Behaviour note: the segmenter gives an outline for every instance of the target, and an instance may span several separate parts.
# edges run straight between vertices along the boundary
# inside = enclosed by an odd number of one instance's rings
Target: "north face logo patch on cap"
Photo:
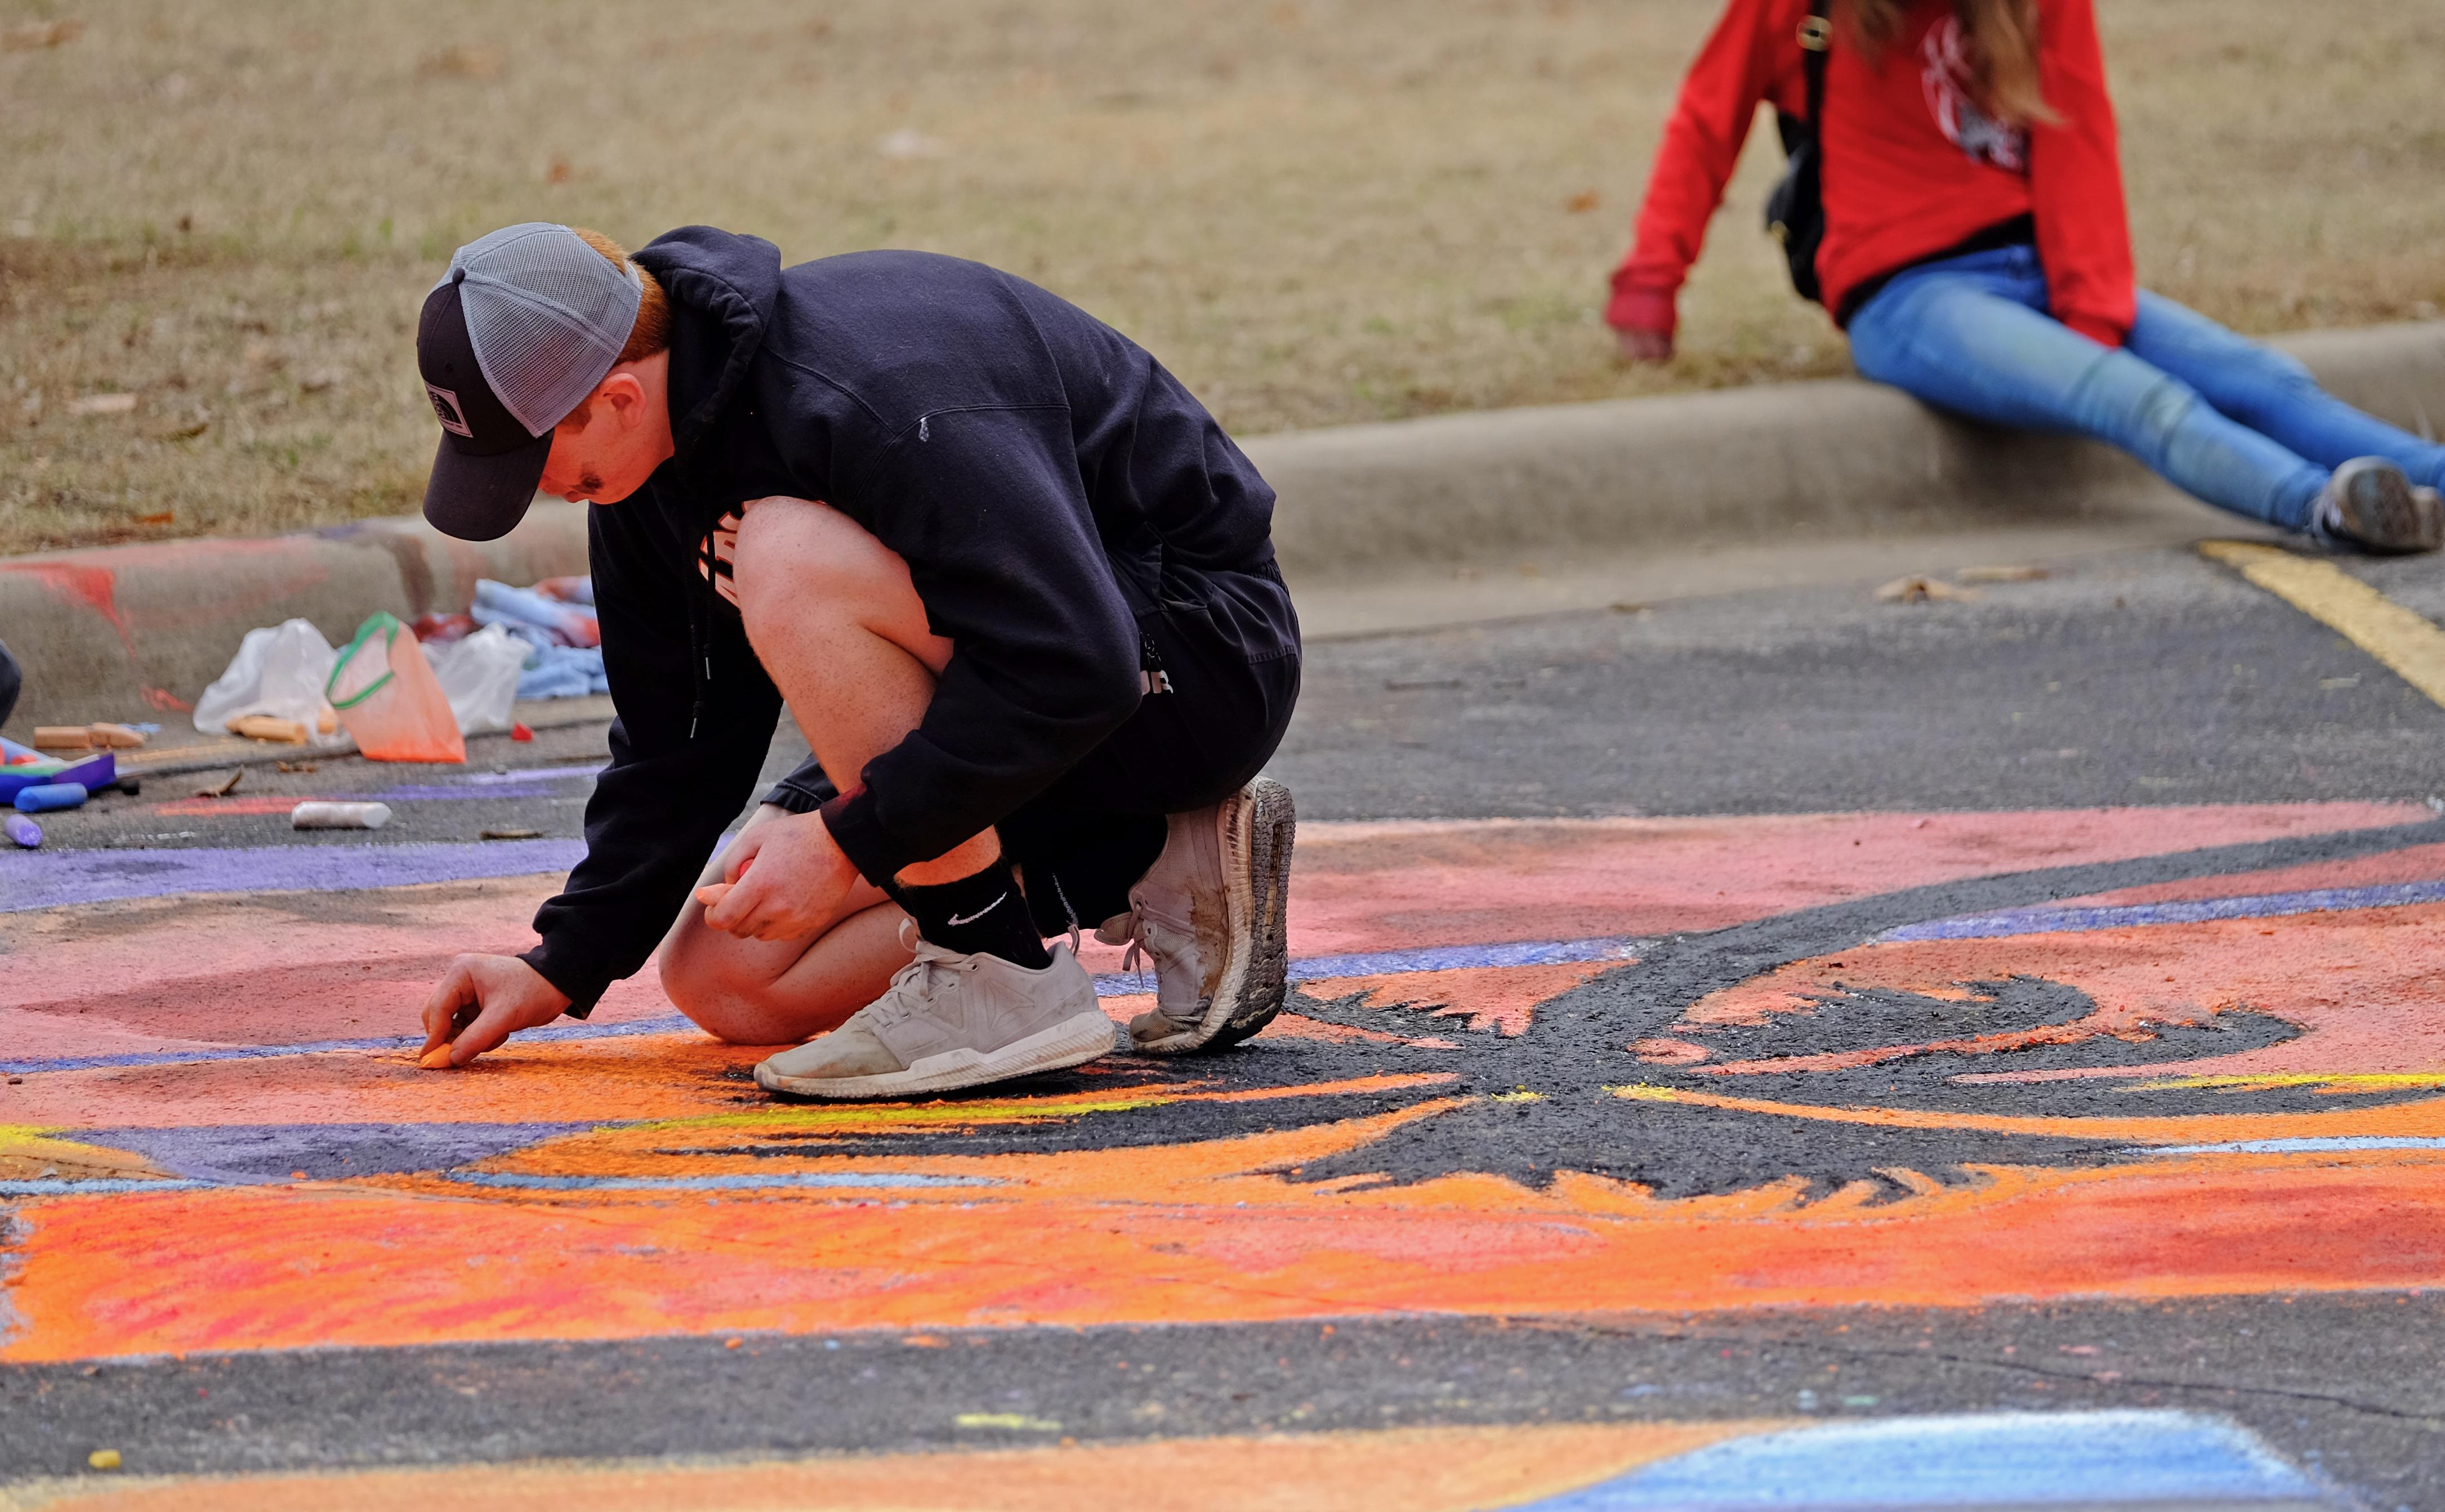
[[[463,437],[473,438],[474,432],[464,416],[456,393],[427,382],[425,386],[435,412],[441,425],[446,431]]]

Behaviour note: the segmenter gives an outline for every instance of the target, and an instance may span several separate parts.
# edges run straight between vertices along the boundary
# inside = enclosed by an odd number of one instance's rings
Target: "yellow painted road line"
[[[2338,632],[2440,706],[2445,706],[2445,631],[2330,562],[2296,555],[2280,547],[2255,543],[2214,541],[2200,544],[2201,554],[2238,570],[2244,578]]]

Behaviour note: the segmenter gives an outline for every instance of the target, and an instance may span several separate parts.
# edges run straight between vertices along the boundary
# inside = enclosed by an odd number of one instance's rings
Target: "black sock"
[[[1104,920],[1129,909],[1128,891],[1149,870],[1164,849],[1168,829],[1164,815],[1062,816],[1056,825],[1004,838],[1025,868],[1028,900],[1036,927],[1044,938],[1063,934],[1075,923],[1090,933]]]
[[[896,885],[893,897],[914,919],[924,938],[941,948],[961,953],[988,953],[1030,968],[1042,968],[1051,963],[1007,858],[999,857],[980,872],[952,882],[930,886]]]

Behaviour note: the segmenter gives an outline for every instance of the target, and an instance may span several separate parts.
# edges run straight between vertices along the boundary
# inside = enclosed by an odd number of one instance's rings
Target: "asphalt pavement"
[[[1316,1138],[1260,1170],[1300,1201],[1428,1205],[1597,1203],[1591,1181],[1712,1226],[1752,1222],[1767,1190],[1810,1223],[1840,1209],[1941,1225],[2018,1180],[2044,1201],[2150,1178],[2105,1076],[2278,1055],[2325,1030],[2256,986],[2081,1037],[2122,958],[1846,984],[1866,953],[2038,934],[1972,923],[2079,906],[2126,913],[2049,930],[2230,930],[2212,944],[2131,944],[2169,984],[2383,903],[2406,928],[2445,842],[2445,710],[2334,630],[2186,548],[2090,557],[1954,601],[1888,603],[1854,581],[1312,644],[1298,717],[1273,766],[1319,837],[1309,898],[1345,874],[1391,899],[1367,917],[1397,934],[1431,872],[1440,919],[1469,918],[1474,888],[1532,922],[1322,942],[1295,1012],[1307,1038],[1262,1039],[1221,1064],[1153,1065],[1135,1085],[1204,1104],[929,1134],[828,1134],[833,1153],[1071,1171],[1201,1141]],[[2445,1508],[2445,1226],[2370,1188],[2324,1187],[2279,1218],[2341,1234],[2324,1269],[2220,1268],[2201,1258],[2067,1258],[2035,1281],[2045,1226],[1969,1228],[1959,1259],[1885,1290],[1704,1278],[1646,1292],[1529,1266],[1517,1295],[1478,1287],[1475,1229],[1452,1228],[1396,1287],[1316,1291],[1314,1306],[892,1311],[861,1327],[812,1309],[752,1326],[681,1316],[624,1329],[509,1321],[315,1346],[252,1320],[184,1347],[151,1321],[126,1348],[69,1339],[47,1321],[68,1251],[24,1250],[15,1330],[0,1325],[0,1476],[51,1476],[25,1497],[73,1492],[91,1445],[144,1446],[153,1475],[900,1450],[1484,1425],[1833,1421],[1929,1413],[2177,1411],[2237,1424],[2342,1506]],[[476,743],[463,768],[311,758],[229,773],[169,776],[43,821],[100,910],[0,913],[0,960],[113,930],[171,949],[184,925],[78,857],[95,853],[439,845],[479,859],[486,846],[575,841],[607,732],[600,724]],[[2150,1116],[2221,1138],[2231,1161],[2309,1158],[2241,1144],[2240,1114],[2315,1139],[2339,1102],[2324,1061],[2292,1078],[2159,1079]],[[2399,1169],[2321,1168],[2302,1182],[2435,1181],[2422,1110],[2445,1063],[2426,1038],[2357,1063]],[[364,1134],[345,1171],[329,1145],[282,1145],[264,1173],[335,1182],[443,1170]],[[2295,1178],[2208,1170],[2151,1220],[2219,1245],[2238,1192]],[[1674,901],[1582,923],[1571,866],[1614,843],[1605,877],[1671,874]],[[360,879],[297,916],[369,927],[401,908],[489,906],[448,879],[388,899]],[[92,1141],[194,1182],[149,1126],[206,1119],[121,1104],[79,1118]],[[397,817],[378,835],[291,831],[285,807],[304,797],[382,797]],[[2431,618],[2445,613],[2445,572],[2418,561],[2344,566]],[[2398,927],[2375,938],[2433,991],[2403,1022],[2433,1038],[2436,934]],[[1739,995],[1829,961],[1800,1013],[1749,1011]],[[2010,1039],[2020,1080],[1973,1074],[1978,1037]],[[1450,977],[1422,1010],[1380,985],[1403,970]],[[580,1131],[604,1113],[500,1114],[499,1126]],[[695,1082],[756,1112],[735,1056]],[[1894,1023],[1969,1000],[1978,1021],[1936,1033]],[[23,1075],[135,1077],[100,1053]],[[1468,972],[1562,972],[1506,998]],[[69,1220],[29,1201],[12,1234],[65,1234]],[[806,749],[785,723],[766,762],[775,776]],[[267,1129],[303,1115],[221,1110],[225,1126]],[[57,1130],[66,1118],[0,1106],[0,1123]],[[1730,1098],[1720,1076],[1782,1058]]]

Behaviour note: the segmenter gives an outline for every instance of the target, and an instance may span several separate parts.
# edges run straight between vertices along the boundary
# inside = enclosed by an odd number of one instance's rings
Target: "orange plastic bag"
[[[340,653],[325,693],[362,754],[369,760],[435,763],[464,763],[464,744],[447,697],[415,638],[394,616],[379,611],[363,623],[354,640]]]

